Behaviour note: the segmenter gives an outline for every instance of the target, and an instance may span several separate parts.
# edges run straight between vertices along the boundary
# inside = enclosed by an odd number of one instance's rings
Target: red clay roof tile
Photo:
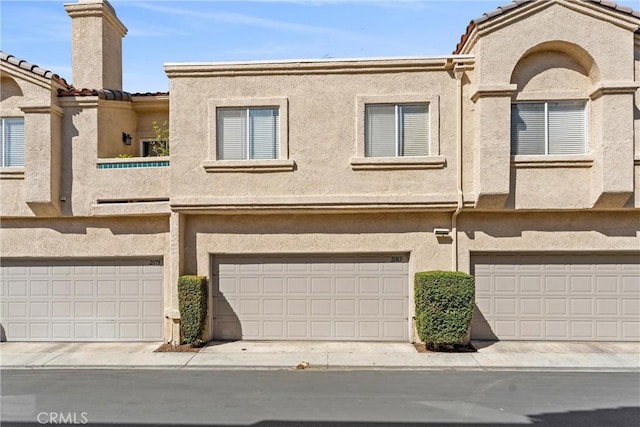
[[[460,41],[453,52],[455,54],[459,54],[469,37],[475,26],[492,18],[514,9],[522,5],[536,0],[515,0],[510,3],[500,6],[494,10],[484,13],[481,17],[471,20],[465,32],[461,37]],[[640,11],[636,11],[628,7],[620,5],[612,1],[606,0],[584,0],[582,1],[593,3],[597,5],[639,18],[640,18]],[[635,32],[640,32],[640,26],[639,29]],[[537,0],[539,1],[547,1],[545,0]]]

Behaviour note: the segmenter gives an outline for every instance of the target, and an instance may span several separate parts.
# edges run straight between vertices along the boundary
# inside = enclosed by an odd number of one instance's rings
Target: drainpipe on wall
[[[456,116],[457,122],[456,138],[457,148],[456,170],[457,178],[457,182],[456,186],[457,192],[457,206],[452,216],[451,223],[452,249],[452,271],[458,271],[458,249],[457,226],[457,218],[460,214],[463,208],[464,201],[463,194],[462,169],[463,165],[462,154],[463,144],[462,146],[463,116],[463,103],[462,80],[464,76],[464,68],[460,65],[456,65],[453,71],[456,79],[457,101],[457,112]]]

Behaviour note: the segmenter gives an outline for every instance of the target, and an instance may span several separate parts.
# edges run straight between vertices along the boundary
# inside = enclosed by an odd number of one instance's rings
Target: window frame
[[[26,150],[25,117],[15,116],[13,117],[9,116],[7,117],[0,117],[0,160],[0,168],[6,169],[15,168],[24,168],[25,162]],[[5,150],[6,146],[5,142],[6,138],[5,126],[7,121],[21,121],[23,128],[23,134],[22,145],[23,149],[22,154],[22,165],[9,165],[5,164],[8,156],[6,154]]]
[[[238,159],[219,159],[222,160],[248,161],[271,160],[278,160],[279,156],[279,145],[280,135],[278,134],[274,135],[276,139],[271,149],[275,154],[273,158],[259,158],[253,157],[255,149],[252,138],[252,113],[261,110],[275,112],[277,113],[277,125],[276,129],[279,129],[280,121],[279,107],[267,106],[260,107],[216,107],[217,132],[220,132],[219,126],[221,117],[220,113],[224,111],[236,110],[237,111],[246,112],[246,120],[244,134],[244,141],[242,141],[243,151],[246,155],[246,158]],[[220,134],[216,134],[216,153],[218,154],[222,141],[220,141]],[[272,113],[270,117],[275,117]]]
[[[510,121],[510,153],[513,158],[527,158],[531,157],[536,158],[564,157],[589,156],[589,103],[588,99],[581,98],[569,99],[544,99],[528,100],[522,100],[516,99],[511,102]],[[584,137],[582,143],[583,152],[579,153],[571,153],[549,154],[550,141],[549,134],[549,104],[553,103],[562,104],[583,104],[582,114],[583,112],[582,122]],[[513,107],[518,104],[544,104],[544,153],[538,154],[520,154],[514,152],[513,127]]]
[[[288,99],[284,97],[272,97],[270,98],[234,98],[214,99],[208,100],[209,136],[208,134],[209,148],[208,158],[203,160],[202,165],[205,170],[210,173],[223,172],[273,172],[294,171],[296,162],[289,158]],[[223,160],[218,157],[218,133],[217,110],[222,108],[277,108],[279,116],[278,153],[278,159]]]
[[[350,161],[353,170],[402,169],[440,169],[446,167],[446,158],[441,155],[440,138],[440,97],[436,95],[412,93],[412,94],[368,95],[356,95],[356,154]],[[423,156],[366,157],[366,105],[386,105],[398,105],[427,104],[429,125],[428,155]]]
[[[431,136],[430,138],[431,129],[428,127],[427,142],[427,147],[426,145],[427,154],[416,156],[411,156],[400,153],[401,148],[403,152],[406,146],[405,141],[403,107],[426,107],[427,123],[427,127],[429,124],[429,103],[397,103],[393,104],[365,104],[365,157],[386,157],[384,156],[370,156],[366,154],[371,151],[370,142],[367,137],[370,133],[369,124],[368,120],[370,116],[368,109],[372,107],[394,107],[394,131],[393,131],[395,139],[394,143],[395,153],[394,157],[429,157],[430,144]]]

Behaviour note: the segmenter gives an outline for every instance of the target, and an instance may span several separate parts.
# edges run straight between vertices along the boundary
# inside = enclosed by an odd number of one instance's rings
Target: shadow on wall
[[[474,304],[474,308],[471,326],[471,340],[478,340],[497,341],[499,340],[492,330],[488,322],[476,304]]]
[[[537,212],[527,213],[503,213],[497,214],[481,213],[464,216],[460,223],[459,230],[465,233],[470,240],[474,240],[477,233],[485,234],[492,237],[521,237],[526,232],[544,232],[548,233],[565,232],[581,232],[585,231],[598,233],[608,237],[635,237],[639,224],[637,212],[587,212],[583,213]]]
[[[107,229],[114,235],[128,235],[159,234],[169,232],[169,221],[168,217],[156,218],[152,219],[148,218],[139,218],[132,217],[128,218],[119,218],[115,221],[111,218],[92,218],[85,221],[80,221],[76,219],[68,219],[64,218],[56,219],[49,218],[35,219],[30,218],[26,219],[3,219],[3,224],[6,228],[21,229],[30,229],[37,228],[50,229],[61,234],[87,234],[87,229]]]
[[[212,300],[211,304],[212,310],[212,327],[209,339],[226,341],[231,340],[238,340],[243,338],[243,333],[241,324],[238,316],[231,304],[227,299],[223,292],[220,291],[220,279],[217,271],[213,274],[212,289]]]
[[[61,152],[60,165],[63,165],[60,178],[60,197],[66,197],[65,202],[61,202],[61,210],[63,215],[68,216],[73,216],[73,210],[72,202],[74,175],[73,159],[74,149],[73,145],[74,141],[78,141],[79,132],[73,121],[74,117],[78,117],[81,113],[81,109],[73,109],[65,112],[65,116],[63,117],[62,128]],[[79,150],[83,148],[78,147]]]
[[[450,222],[450,214],[443,213],[434,214],[430,213],[426,214],[396,213],[390,214],[366,213],[350,214],[259,215],[223,215],[218,217],[198,216],[189,219],[190,227],[202,233],[241,234],[299,234],[320,233],[343,234],[374,233],[403,233],[424,232],[431,233],[434,228],[448,226]]]
[[[3,76],[0,80],[0,102],[13,97],[23,97],[23,92],[17,82],[12,78],[7,76]]]

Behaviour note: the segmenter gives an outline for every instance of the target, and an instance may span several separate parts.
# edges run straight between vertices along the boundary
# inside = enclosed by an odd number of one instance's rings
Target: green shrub
[[[208,288],[206,277],[191,275],[180,276],[178,283],[178,293],[179,307],[181,318],[181,343],[185,344],[193,344],[197,345],[203,342],[202,338],[207,311]]]
[[[430,347],[437,347],[443,345],[454,345],[465,344],[472,317],[475,294],[475,284],[474,277],[461,272],[437,271],[421,272],[415,275],[415,292],[416,324],[418,337]]]

